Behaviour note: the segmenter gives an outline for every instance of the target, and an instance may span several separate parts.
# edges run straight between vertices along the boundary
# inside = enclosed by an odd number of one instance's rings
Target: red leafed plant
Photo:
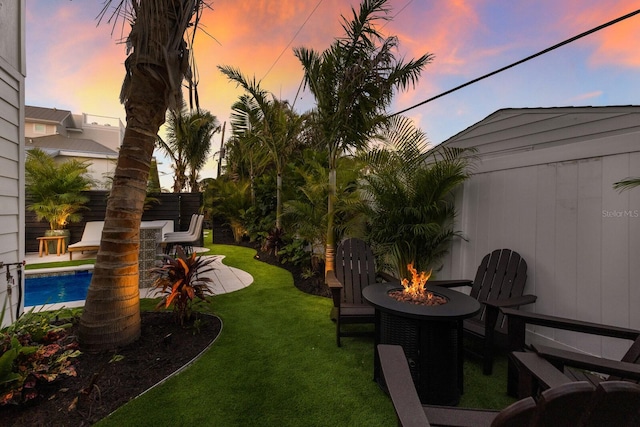
[[[167,308],[172,305],[178,321],[181,325],[191,317],[193,304],[196,297],[203,301],[207,302],[206,297],[214,294],[208,284],[212,283],[212,278],[203,275],[216,269],[210,265],[215,258],[204,258],[197,256],[195,252],[188,257],[181,246],[176,246],[176,258],[165,255],[162,267],[153,270],[157,276],[153,286],[165,295],[156,308]]]

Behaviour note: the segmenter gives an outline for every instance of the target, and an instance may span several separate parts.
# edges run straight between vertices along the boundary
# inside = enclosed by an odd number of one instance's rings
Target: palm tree
[[[172,159],[174,174],[174,192],[181,192],[188,184],[192,192],[197,191],[197,183],[198,173],[204,165],[210,150],[210,141],[214,133],[218,128],[218,119],[208,111],[197,109],[193,111],[170,111],[168,120],[167,141],[158,136],[157,145]]]
[[[305,48],[297,48],[293,51],[303,65],[305,83],[315,97],[317,120],[324,143],[329,153],[329,183],[327,237],[326,242],[326,270],[333,269],[335,245],[334,216],[337,159],[345,152],[365,147],[369,137],[384,120],[386,107],[390,105],[396,89],[404,90],[416,83],[424,66],[432,60],[432,56],[427,54],[406,63],[397,59],[394,52],[398,44],[397,37],[384,37],[379,30],[378,22],[386,19],[389,12],[388,0],[363,0],[358,13],[352,9],[353,18],[350,22],[342,16],[345,34],[323,52]]]
[[[129,57],[125,60],[126,72],[120,98],[125,107],[127,124],[114,175],[112,188],[107,204],[104,228],[92,278],[79,327],[79,338],[82,348],[88,351],[104,351],[114,349],[135,341],[140,335],[139,279],[138,264],[139,234],[151,161],[157,133],[164,122],[167,109],[179,110],[182,106],[182,82],[185,77],[193,88],[190,70],[190,50],[184,38],[188,29],[195,33],[205,4],[203,0],[121,0],[116,2],[113,18],[126,17],[132,26],[127,41]],[[111,7],[112,0],[106,0],[102,14],[104,18]]]
[[[326,162],[326,156],[322,160],[323,153],[309,149],[304,151],[302,162],[295,167],[295,172],[303,181],[295,193],[295,197],[288,200],[284,203],[283,212],[284,221],[288,230],[299,239],[310,245],[311,250],[312,270],[324,259],[324,249],[326,245],[326,233],[327,215],[326,202],[329,190]],[[336,234],[340,236],[344,235],[363,236],[365,231],[365,223],[364,212],[361,195],[358,189],[358,182],[361,177],[362,163],[351,157],[343,156],[338,159],[338,170],[336,184],[336,192],[341,196],[337,198],[335,221]]]
[[[252,206],[255,206],[256,201],[255,188],[255,177],[264,170],[268,163],[268,159],[260,145],[260,124],[263,118],[260,108],[252,96],[244,94],[240,96],[238,101],[233,104],[231,116],[232,136],[231,141],[227,143],[228,160],[227,164],[231,163],[233,169],[241,174],[243,173],[238,170],[241,162],[248,161],[248,170],[250,183],[251,201]]]
[[[461,235],[454,227],[455,210],[453,193],[470,175],[470,167],[474,158],[470,155],[472,150],[453,149],[441,146],[429,150],[426,135],[420,129],[416,129],[410,119],[400,116],[394,116],[381,134],[384,146],[372,150],[362,158],[370,167],[365,177],[363,189],[369,202],[369,237],[377,254],[382,255],[382,267],[400,277],[407,277],[407,265],[412,262],[418,271],[438,270],[439,260],[447,253],[452,237]]]
[[[258,106],[262,116],[261,122],[262,126],[261,132],[258,134],[269,153],[274,164],[276,173],[276,219],[275,228],[279,233],[281,229],[282,205],[282,182],[285,165],[287,160],[298,144],[298,136],[303,124],[303,118],[292,110],[287,102],[278,100],[273,97],[270,101],[268,93],[260,87],[260,82],[256,82],[255,78],[251,80],[242,75],[240,71],[228,66],[218,66],[219,70],[231,80],[235,82],[251,95]]]
[[[35,148],[28,151],[25,166],[25,191],[29,198],[28,209],[34,211],[38,220],[48,220],[51,230],[62,230],[68,223],[79,221],[81,217],[80,211],[89,198],[81,192],[90,190],[93,181],[88,175],[89,163],[73,159],[57,164],[52,157],[39,148]]]

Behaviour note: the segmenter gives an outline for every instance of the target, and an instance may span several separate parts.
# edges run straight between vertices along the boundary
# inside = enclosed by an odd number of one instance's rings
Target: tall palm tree
[[[302,128],[303,118],[292,110],[287,102],[278,100],[274,96],[270,97],[268,92],[260,87],[260,83],[254,78],[250,80],[237,69],[227,66],[218,66],[219,70],[230,80],[235,82],[253,97],[260,110],[262,116],[260,138],[270,154],[276,170],[276,230],[281,230],[282,204],[282,184],[283,174],[286,162],[298,143],[298,136]]]
[[[192,125],[187,152],[187,163],[189,171],[189,185],[191,192],[198,192],[198,174],[205,164],[211,149],[210,141],[214,134],[220,129],[218,119],[207,111],[199,110],[192,114],[191,126]]]
[[[197,183],[198,173],[204,165],[210,150],[210,141],[214,133],[218,128],[218,119],[206,110],[197,109],[192,111],[170,111],[168,116],[167,141],[158,136],[157,145],[172,159],[174,174],[174,192],[179,192],[185,189],[188,184],[192,192],[197,191]]]
[[[150,166],[157,133],[164,122],[167,109],[179,110],[182,106],[182,81],[186,78],[193,88],[190,70],[190,50],[186,41],[187,29],[191,31],[190,42],[197,27],[205,4],[204,0],[117,0],[115,10],[111,8],[112,0],[106,0],[102,17],[113,10],[112,19],[127,17],[132,27],[126,42],[129,55],[125,61],[125,76],[120,98],[125,107],[127,124],[114,175],[112,188],[107,204],[104,228],[93,274],[79,328],[79,338],[82,348],[88,351],[104,351],[114,349],[135,341],[140,335],[139,279],[138,264],[139,234]]]
[[[303,181],[295,193],[295,197],[288,200],[284,203],[283,214],[287,229],[294,235],[311,246],[311,256],[314,270],[319,261],[323,261],[326,235],[327,214],[326,203],[328,192],[328,171],[326,167],[326,158],[321,159],[322,154],[310,149],[304,151],[302,162],[295,166],[295,172]],[[336,183],[337,198],[335,222],[336,233],[339,237],[345,234],[357,236],[363,236],[365,223],[362,200],[357,184],[361,177],[362,163],[351,157],[343,156],[338,159],[339,166]]]
[[[233,105],[231,114],[232,140],[227,145],[227,151],[230,163],[237,168],[240,162],[247,162],[249,175],[251,199],[252,206],[255,206],[256,201],[255,188],[255,178],[267,165],[268,161],[264,151],[260,145],[260,126],[263,116],[259,106],[253,97],[244,93]]]
[[[404,90],[416,83],[422,70],[432,59],[432,55],[426,54],[417,59],[405,63],[397,58],[395,53],[398,43],[397,37],[384,37],[377,22],[387,19],[389,11],[388,0],[363,0],[358,12],[352,9],[353,19],[350,21],[343,17],[344,36],[335,40],[327,50],[321,52],[301,47],[293,50],[303,66],[305,83],[315,97],[317,119],[322,137],[329,153],[329,176],[328,215],[326,249],[326,270],[333,269],[335,245],[334,216],[337,159],[345,152],[365,147],[369,137],[384,120],[385,110],[390,104],[396,89]]]

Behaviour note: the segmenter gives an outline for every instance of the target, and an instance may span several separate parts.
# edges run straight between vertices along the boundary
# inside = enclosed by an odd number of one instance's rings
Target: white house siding
[[[25,77],[24,24],[25,0],[0,3],[0,261],[6,264],[20,262],[24,257],[24,184],[24,150],[22,146],[24,138],[24,130],[22,124],[24,120],[24,85]],[[18,291],[16,287],[12,293],[10,302],[11,306],[0,321],[3,326],[15,319]],[[4,266],[0,273],[0,304],[4,304],[7,296],[6,270]],[[19,285],[15,266],[10,266],[10,272],[16,280],[15,284]]]
[[[470,240],[455,242],[440,277],[473,278],[478,264],[484,255],[495,249],[510,248],[520,253],[529,264],[526,292],[539,296],[536,304],[525,309],[547,314],[640,329],[640,223],[640,188],[620,193],[612,188],[613,183],[629,176],[640,176],[640,106],[621,111],[613,107],[599,110],[595,116],[590,109],[552,109],[546,116],[521,114],[500,118],[501,128],[488,118],[493,139],[482,126],[470,130],[470,134],[452,138],[446,144],[464,146],[478,142],[480,160],[475,174],[465,185],[458,197],[459,227]],[[628,349],[629,343],[536,327],[533,340],[552,340],[594,354],[618,358]],[[549,121],[571,123],[571,128],[554,129]],[[596,126],[584,116],[599,122]],[[497,143],[498,134],[504,139]]]

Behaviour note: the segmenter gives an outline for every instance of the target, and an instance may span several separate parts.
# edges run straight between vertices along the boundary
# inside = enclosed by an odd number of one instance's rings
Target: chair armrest
[[[469,280],[429,280],[426,284],[431,285],[446,287],[446,288],[464,286],[472,286],[473,281]]]
[[[486,305],[499,308],[504,307],[516,307],[533,303],[537,300],[537,296],[533,295],[522,295],[522,296],[505,299],[495,300],[489,300],[483,301]]]
[[[537,381],[545,386],[545,388],[552,388],[567,383],[572,382],[572,380],[565,375],[547,360],[540,355],[534,352],[511,352],[510,357],[517,361],[516,367],[517,365],[519,373],[524,368],[525,372],[521,372],[520,375],[527,373],[533,376]]]
[[[333,304],[334,308],[339,308],[341,300],[341,294],[343,286],[338,280],[333,270],[328,270],[325,275],[325,281],[331,292],[332,296]],[[332,311],[332,319],[334,315]]]
[[[325,281],[328,287],[332,289],[341,289],[344,287],[343,286],[339,281],[336,276],[334,271],[330,270],[326,272],[325,277]]]
[[[421,403],[413,382],[406,357],[401,346],[392,345],[378,344],[377,350],[384,379],[387,389],[392,401],[398,420],[398,425],[405,427],[427,427],[430,425]]]
[[[400,279],[399,279],[388,273],[384,272],[377,272],[376,275],[381,278],[384,282],[400,282]]]
[[[640,331],[632,329],[588,322],[529,312],[507,308],[501,308],[502,313],[508,316],[509,324],[515,323],[511,320],[520,321],[525,324],[530,324],[571,331],[603,336],[633,340],[637,339],[640,335]]]
[[[534,347],[538,354],[553,363],[557,363],[604,374],[607,374],[640,381],[640,365],[633,363],[618,361],[570,351],[540,345]]]

